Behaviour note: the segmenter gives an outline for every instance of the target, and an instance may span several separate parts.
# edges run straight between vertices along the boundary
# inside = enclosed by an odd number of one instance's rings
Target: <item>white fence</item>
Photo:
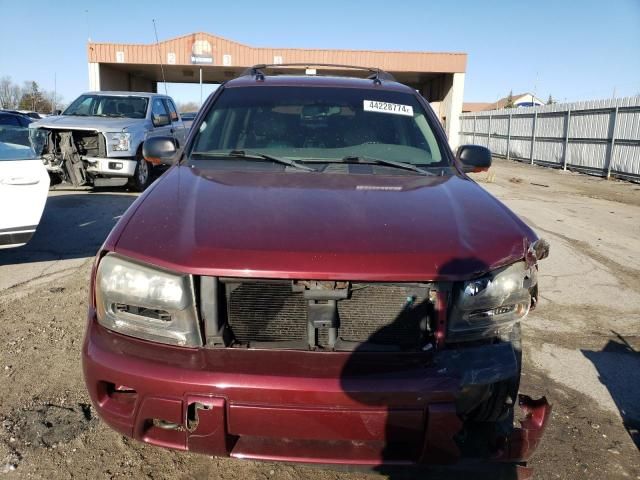
[[[494,155],[530,163],[583,171],[608,177],[613,176],[640,181],[640,96],[624,98],[508,109],[462,114],[461,120],[460,144],[477,144],[489,147]]]

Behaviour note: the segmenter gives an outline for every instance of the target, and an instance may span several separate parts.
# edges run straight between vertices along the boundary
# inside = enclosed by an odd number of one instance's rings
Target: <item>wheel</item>
[[[518,322],[513,328],[508,340],[512,343],[515,353],[517,365],[517,374],[513,377],[498,383],[494,384],[490,387],[490,393],[487,399],[485,400],[469,414],[468,419],[475,422],[495,422],[507,419],[513,415],[513,410],[517,400],[521,374],[522,362],[521,337],[521,328]]]
[[[48,172],[48,173],[50,180],[50,187],[60,184],[63,180],[61,176],[60,175],[56,173]]]
[[[146,189],[150,182],[151,170],[149,163],[139,154],[137,157],[137,162],[133,177],[128,180],[127,185],[128,189],[138,192],[142,192]]]

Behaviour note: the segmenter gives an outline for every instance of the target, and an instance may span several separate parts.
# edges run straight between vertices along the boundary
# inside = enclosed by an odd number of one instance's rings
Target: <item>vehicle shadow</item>
[[[637,447],[640,448],[640,352],[636,349],[619,333],[612,331],[618,340],[609,340],[601,351],[581,350],[584,356],[592,362],[598,372],[600,382],[606,386],[618,409],[622,418],[624,426]]]
[[[136,198],[136,195],[124,192],[115,194],[112,190],[96,188],[92,191],[53,191],[49,194],[41,220],[34,235],[27,245],[16,248],[0,250],[0,266],[46,261],[93,257],[117,221]]]
[[[410,367],[397,361],[394,353],[384,352],[389,357],[375,366],[367,365],[367,357],[371,355],[371,347],[364,344],[355,349],[343,367],[340,380],[342,391],[364,409],[372,409],[385,412],[384,440],[378,443],[378,457],[380,464],[372,469],[392,480],[425,479],[510,479],[527,478],[528,469],[522,469],[516,464],[489,461],[488,446],[490,435],[481,429],[480,441],[472,440],[458,445],[463,453],[459,459],[449,456],[452,449],[457,454],[456,444],[461,437],[461,423],[455,413],[455,407],[448,407],[449,416],[438,417],[438,407],[445,404],[453,405],[452,392],[458,392],[460,383],[451,377],[439,379],[435,373],[440,367],[434,367],[434,348],[413,354],[422,358],[419,362],[413,360]],[[421,330],[420,323],[424,317],[423,312],[424,303],[408,302],[392,322],[382,327],[370,335],[366,343],[373,344],[387,343],[399,331],[416,332]],[[484,262],[475,258],[456,258],[442,265],[439,270],[440,275],[463,275],[469,272],[485,272],[489,269]],[[402,401],[416,404],[415,399],[423,399],[426,403],[420,407],[425,412],[422,420],[412,424],[402,419],[402,412],[412,408]],[[381,387],[388,377],[402,377],[404,381],[386,389]],[[439,322],[437,312],[432,308],[428,313],[435,328]],[[426,410],[432,401],[435,407],[432,419]],[[426,465],[414,465],[422,460]]]

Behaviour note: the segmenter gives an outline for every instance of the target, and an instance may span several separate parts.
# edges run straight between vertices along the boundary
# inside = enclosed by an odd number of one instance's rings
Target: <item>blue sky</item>
[[[399,50],[456,51],[468,53],[465,101],[494,101],[510,92],[534,91],[545,100],[550,93],[559,101],[612,97],[640,94],[640,0],[522,1],[377,1],[325,0],[321,2],[287,1],[146,1],[72,1],[0,0],[0,76],[10,75],[14,81],[36,80],[45,89],[53,90],[55,74],[58,92],[69,102],[88,87],[86,44],[88,34],[95,41],[130,43],[153,43],[154,37],[151,18],[156,18],[160,40],[197,31],[205,31],[254,46]],[[169,93],[179,102],[199,100],[199,87],[169,85]]]

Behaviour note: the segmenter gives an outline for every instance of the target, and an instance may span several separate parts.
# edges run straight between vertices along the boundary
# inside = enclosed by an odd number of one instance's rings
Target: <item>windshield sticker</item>
[[[412,106],[392,103],[369,100],[364,100],[363,103],[364,111],[377,112],[400,115],[409,116],[413,116],[413,110]]]

